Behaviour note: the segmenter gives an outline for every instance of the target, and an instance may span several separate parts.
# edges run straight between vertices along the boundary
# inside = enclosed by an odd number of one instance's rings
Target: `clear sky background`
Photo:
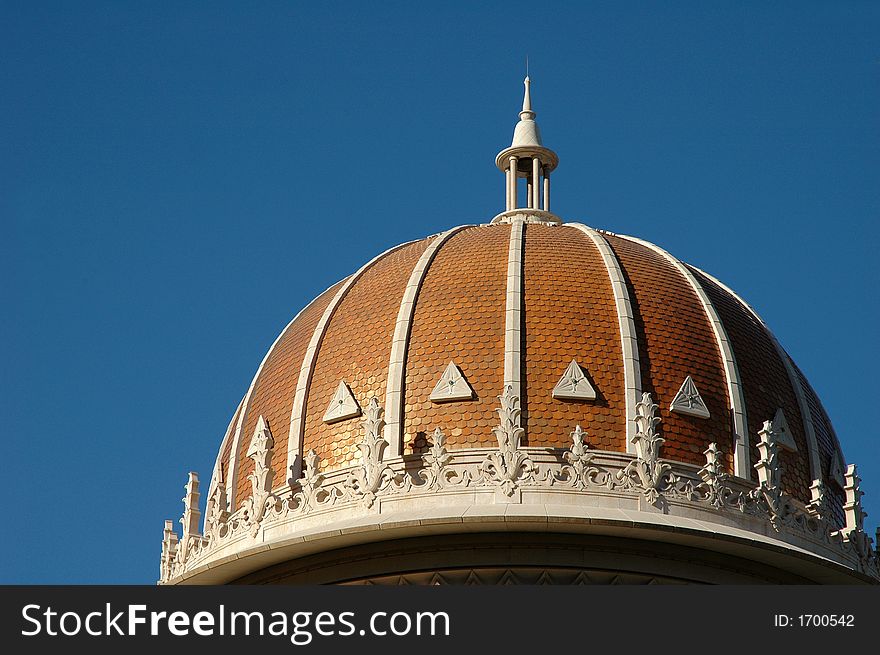
[[[0,12],[0,421],[6,516],[0,529],[0,583],[153,583],[157,577],[163,519],[179,517],[187,470],[200,471],[206,487],[225,427],[265,352],[285,323],[312,297],[387,247],[462,223],[487,221],[503,207],[503,177],[494,167],[494,155],[510,142],[521,99],[525,56],[530,56],[534,103],[545,141],[562,160],[554,179],[554,211],[565,218],[648,239],[726,281],[758,310],[816,387],[837,429],[848,461],[860,464],[871,533],[880,517],[880,429],[878,425],[878,215],[880,211],[880,5],[874,2],[479,3],[175,2],[1,2]]]

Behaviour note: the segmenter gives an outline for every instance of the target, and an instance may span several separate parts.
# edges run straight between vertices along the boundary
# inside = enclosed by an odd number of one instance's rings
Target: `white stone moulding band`
[[[728,395],[728,403],[733,415],[734,443],[734,475],[750,480],[752,473],[750,460],[746,410],[739,370],[731,344],[725,328],[713,304],[697,279],[682,262],[657,245],[631,236],[619,235],[623,238],[642,245],[657,253],[673,266],[686,280],[699,300],[714,334],[716,342],[723,364]]]
[[[458,226],[439,234],[422,254],[413,269],[403,295],[396,321],[390,354],[385,398],[386,416],[384,436],[389,445],[389,456],[399,455],[403,449],[403,392],[408,342],[418,294],[426,274],[438,251],[453,236],[472,225]]]
[[[307,396],[318,351],[331,318],[350,289],[374,263],[386,256],[416,242],[413,240],[388,249],[365,264],[349,278],[337,292],[325,310],[314,330],[303,359],[292,404],[287,446],[287,469],[295,480],[301,473],[301,457],[305,428],[305,413],[307,409]]]
[[[626,437],[626,449],[628,453],[636,453],[633,438],[635,434],[635,425],[631,419],[636,414],[636,406],[641,396],[641,381],[638,342],[632,307],[627,287],[618,260],[606,239],[594,229],[580,223],[566,223],[565,226],[572,227],[581,231],[591,239],[602,258],[612,286],[620,333],[623,362],[625,395]]]
[[[515,218],[511,223],[511,228],[508,255],[505,321],[504,387],[503,389],[512,388],[512,393],[518,397],[521,393],[521,350],[522,290],[523,244],[523,221]]]
[[[801,382],[787,353],[777,339],[772,331],[752,307],[740,296],[730,288],[715,277],[696,267],[692,267],[735,298],[744,309],[761,325],[769,336],[778,355],[784,364],[791,385],[796,397],[806,437],[812,479],[821,480],[822,476],[817,437],[814,430],[811,411],[807,402]],[[838,455],[844,462],[842,452],[836,436],[834,434],[835,444],[838,451]]]
[[[440,516],[455,516],[461,531],[467,522],[490,516],[509,515],[516,521],[538,509],[551,511],[570,526],[580,522],[588,525],[591,518],[608,519],[610,512],[622,512],[621,517],[629,521],[653,521],[663,526],[689,526],[713,538],[720,534],[736,534],[745,539],[786,549],[795,557],[824,558],[880,580],[877,551],[862,539],[861,548],[857,537],[865,532],[845,533],[826,520],[811,514],[801,503],[781,492],[768,501],[769,487],[753,487],[748,481],[685,464],[662,460],[664,472],[658,485],[647,485],[634,467],[644,460],[637,456],[590,449],[582,440],[575,439],[568,449],[511,447],[525,462],[516,477],[504,476],[486,464],[500,452],[492,448],[474,448],[449,451],[435,433],[434,447],[427,454],[383,459],[380,452],[349,467],[316,474],[317,466],[309,466],[306,477],[262,494],[260,503],[251,498],[237,511],[214,523],[204,535],[190,534],[177,551],[162,554],[172,560],[167,570],[163,567],[163,583],[178,583],[225,560],[242,558],[255,549],[275,548],[287,540],[308,540],[308,535],[336,531],[371,516],[383,529],[400,517],[427,517],[432,527]],[[500,493],[505,484],[512,482],[515,493]],[[373,429],[374,441],[385,443]],[[376,484],[366,484],[368,472]],[[654,489],[654,501],[647,492]]]
[[[241,410],[245,398],[242,398],[231,418],[226,431],[216,458],[208,488],[208,497],[212,495],[220,474],[222,463],[222,456],[227,444],[232,437],[237,421],[239,413]]]
[[[260,364],[254,376],[242,401],[229,458],[229,469],[226,482],[227,486],[227,500],[230,511],[235,509],[235,493],[238,470],[238,462],[241,439],[241,433],[245,416],[249,407],[250,400],[257,381],[269,357],[277,345],[299,317],[334,285],[331,285],[299,311],[285,327],[272,344]],[[210,487],[212,493],[216,480],[212,479]],[[219,455],[222,456],[222,447]]]

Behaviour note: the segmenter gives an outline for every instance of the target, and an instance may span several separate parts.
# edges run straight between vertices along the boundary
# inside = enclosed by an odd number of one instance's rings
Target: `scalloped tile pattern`
[[[497,444],[492,429],[497,423],[498,396],[503,392],[505,304],[510,225],[492,225],[468,228],[452,237],[438,252],[426,275],[416,301],[406,364],[404,395],[404,452],[411,452],[414,440],[429,434],[438,426],[445,431],[449,448],[463,448]],[[474,400],[443,404],[432,403],[429,398],[432,390],[450,360],[454,360],[475,393]]]
[[[733,297],[696,269],[690,268],[715,306],[728,333],[742,380],[743,392],[748,414],[748,425],[750,441],[750,459],[753,466],[758,460],[757,435],[765,420],[772,420],[778,408],[783,409],[799,452],[793,453],[780,448],[780,460],[783,468],[782,481],[783,489],[803,502],[808,502],[810,497],[808,489],[811,482],[808,459],[808,451],[801,412],[786,369],[770,337],[763,326]],[[753,480],[758,479],[753,469]]]
[[[586,441],[591,448],[625,452],[625,404],[623,363],[618,320],[611,282],[599,252],[589,237],[575,228],[528,224],[525,228],[525,249],[523,282],[524,312],[523,403],[527,445],[565,447],[571,444],[570,434],[579,423],[587,435]],[[552,396],[553,389],[573,358],[584,369],[597,392],[597,399],[589,402],[563,401]]]
[[[369,267],[343,298],[330,320],[319,349],[305,407],[306,418],[303,453],[312,448],[319,454],[321,471],[350,464],[358,454],[357,445],[364,433],[361,416],[328,425],[323,422],[323,417],[341,379],[345,380],[361,408],[365,408],[374,396],[384,403],[389,359],[395,323],[404,291],[410,275],[420,256],[432,239],[422,239],[387,254]]]
[[[274,474],[274,485],[278,486],[287,480],[287,438],[289,430],[291,409],[303,357],[315,327],[328,304],[344,281],[337,283],[323,293],[309,306],[302,313],[279,341],[267,360],[256,382],[243,423],[239,447],[239,462],[236,477],[236,508],[251,494],[251,485],[247,477],[253,470],[253,461],[246,456],[247,447],[254,432],[259,415],[263,415],[267,422],[275,443],[271,463]]]
[[[638,341],[643,391],[650,392],[659,409],[661,434],[665,439],[660,456],[702,466],[705,462],[704,451],[712,440],[716,441],[727,465],[728,471],[732,472],[732,421],[722,360],[711,326],[699,299],[686,279],[661,255],[646,247],[623,238],[605,234],[619,260],[628,284]],[[692,377],[711,415],[707,420],[670,411],[669,406],[687,375]]]

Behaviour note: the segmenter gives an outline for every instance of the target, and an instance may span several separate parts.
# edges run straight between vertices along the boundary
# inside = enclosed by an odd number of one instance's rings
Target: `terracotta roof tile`
[[[695,447],[680,450],[681,460],[698,465],[706,463],[703,452],[714,440],[724,455],[729,471],[733,470],[732,452],[733,448],[732,420],[721,356],[707,316],[695,292],[685,278],[662,256],[649,248],[620,237],[605,235],[618,258],[627,281],[634,314],[634,321],[639,342],[639,353],[643,391],[651,393],[658,406],[661,419],[660,430],[666,441],[664,450],[680,445]],[[711,415],[709,419],[697,418],[670,411],[670,405],[688,374],[692,377]]]

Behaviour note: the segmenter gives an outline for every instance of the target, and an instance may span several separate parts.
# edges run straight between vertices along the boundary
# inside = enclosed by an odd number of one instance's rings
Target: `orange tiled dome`
[[[583,427],[590,448],[627,453],[627,428],[633,413],[627,405],[627,360],[636,364],[640,391],[650,392],[659,406],[664,458],[701,467],[708,444],[717,443],[728,473],[754,479],[757,435],[764,421],[784,416],[791,442],[781,450],[783,490],[806,504],[810,499],[809,486],[820,471],[835,522],[843,524],[842,459],[833,428],[812,388],[751,308],[712,277],[641,241],[570,224],[527,223],[521,227],[521,290],[518,341],[519,377],[525,447],[566,448],[575,425]],[[384,403],[392,452],[404,454],[422,449],[433,429],[445,431],[449,449],[495,446],[498,398],[505,386],[505,357],[512,228],[509,222],[465,227],[393,248],[314,299],[284,330],[266,356],[231,423],[219,453],[217,470],[228,483],[232,511],[252,493],[248,477],[254,465],[245,452],[259,416],[264,416],[275,439],[272,468],[302,467],[298,456],[314,448],[324,472],[354,463],[363,427],[357,417],[331,422],[323,418],[342,381],[362,409],[374,396]],[[574,360],[597,394],[593,400],[554,398],[554,387]],[[448,402],[431,401],[432,391],[452,361],[472,391],[472,398]],[[691,378],[708,414],[705,418],[671,408],[686,378]],[[614,292],[617,268],[630,306],[635,352],[624,347],[629,335]],[[748,439],[747,464],[737,469],[735,453],[738,438]],[[400,403],[390,402],[398,388]],[[611,259],[603,260],[603,242]]]
[[[180,538],[166,520],[161,557],[161,582],[427,583],[437,580],[595,580],[612,571],[644,581],[716,582],[863,582],[880,580],[880,561],[864,529],[857,467],[847,466],[827,416],[810,385],[754,311],[722,283],[648,242],[562,221],[550,211],[550,176],[560,160],[541,140],[526,78],[523,106],[511,146],[498,153],[495,163],[505,177],[505,210],[487,224],[463,226],[392,248],[317,297],[292,320],[268,351],[229,426],[213,469],[202,532],[198,475],[189,473]]]

